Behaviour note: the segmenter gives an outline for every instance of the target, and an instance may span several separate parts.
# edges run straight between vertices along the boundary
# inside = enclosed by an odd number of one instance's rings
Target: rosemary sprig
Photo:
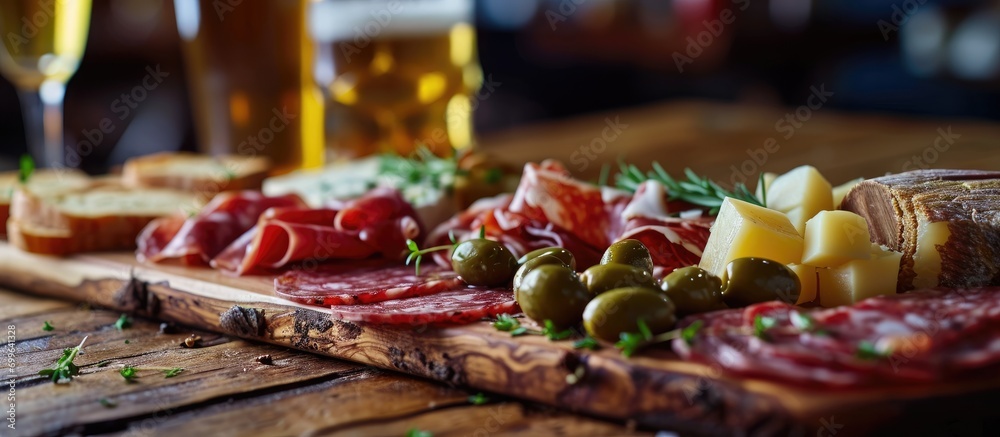
[[[457,159],[457,154],[453,152],[449,157],[443,158],[436,155],[425,146],[421,145],[409,156],[403,156],[393,153],[384,154],[379,157],[379,174],[397,177],[410,184],[425,184],[437,189],[443,188],[448,189],[453,185],[455,176],[460,172]]]
[[[708,178],[700,176],[687,167],[684,171],[686,179],[676,179],[666,172],[658,162],[652,162],[653,170],[645,174],[634,165],[619,162],[619,173],[616,179],[616,187],[628,191],[633,192],[644,182],[651,180],[657,181],[664,185],[668,193],[668,200],[681,200],[689,203],[708,208],[710,215],[717,215],[725,197],[730,197],[748,202],[763,207],[761,200],[742,183],[736,184],[732,191],[727,190]]]

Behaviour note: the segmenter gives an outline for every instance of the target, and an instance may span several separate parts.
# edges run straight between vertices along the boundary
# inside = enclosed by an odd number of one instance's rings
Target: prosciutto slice
[[[336,259],[362,259],[377,255],[390,260],[401,259],[407,254],[406,239],[418,239],[423,230],[414,210],[395,189],[388,188],[375,188],[360,198],[319,209],[295,208],[274,208],[261,215],[256,226],[245,233],[221,252],[211,263],[214,268],[226,270],[238,275],[264,272],[303,262],[317,264]]]
[[[556,161],[546,161],[540,164],[527,164],[520,185],[514,194],[481,200],[435,229],[428,238],[428,245],[448,244],[449,234],[460,240],[477,237],[479,228],[484,228],[487,237],[502,243],[518,257],[537,248],[553,246],[563,247],[573,253],[581,269],[597,264],[604,251],[611,243],[624,239],[637,239],[649,247],[655,266],[654,275],[661,278],[676,268],[698,264],[706,244],[713,219],[695,206],[671,199],[662,184],[652,180],[642,184],[633,195],[612,188],[595,186],[571,179],[568,172]],[[449,265],[447,254],[439,253],[434,258],[442,266]]]
[[[181,216],[173,216],[156,219],[146,226],[137,238],[137,256],[140,261],[159,262],[175,260],[187,265],[208,265],[213,258],[241,235],[253,227],[261,214],[269,208],[278,207],[305,207],[305,203],[297,196],[293,194],[273,197],[267,197],[256,191],[233,191],[220,193],[195,216],[188,218]]]

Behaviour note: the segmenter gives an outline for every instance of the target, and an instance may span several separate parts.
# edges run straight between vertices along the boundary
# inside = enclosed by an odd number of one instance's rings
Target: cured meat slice
[[[854,305],[810,312],[784,303],[772,302],[750,306],[744,309],[725,310],[687,318],[680,325],[686,326],[700,319],[704,324],[690,344],[682,340],[673,342],[673,348],[684,358],[715,365],[733,373],[800,383],[838,387],[932,381],[952,379],[973,371],[989,369],[1000,364],[1000,292],[995,287],[966,290],[934,289],[868,299]],[[756,336],[754,322],[757,316],[773,318],[774,326]],[[808,315],[813,328],[805,327],[796,312]]]
[[[506,313],[512,314],[520,312],[512,292],[506,289],[476,288],[464,288],[425,296],[391,300],[371,304],[349,305],[337,305],[332,307],[334,318],[350,321],[415,326],[464,324]]]
[[[267,197],[256,191],[233,191],[220,193],[196,215],[190,218],[175,216],[158,219],[146,226],[137,238],[137,256],[140,261],[162,262],[168,260],[177,260],[187,265],[207,265],[216,255],[253,226],[264,211],[273,207],[305,207],[304,203],[297,195],[290,195]]]
[[[433,265],[428,265],[421,268],[421,276],[415,276],[413,266],[387,265],[383,260],[354,263],[325,265],[312,270],[293,270],[285,273],[275,279],[275,291],[280,296],[299,303],[323,306],[364,304],[431,294],[463,288],[465,285],[453,271]]]
[[[310,209],[298,208],[276,208],[268,211],[260,217],[257,225],[234,242],[212,261],[212,267],[240,274],[244,274],[281,268],[297,262],[309,261],[317,263],[337,259],[361,259],[376,255],[389,259],[401,259],[407,253],[406,240],[418,238],[422,233],[422,227],[413,210],[397,191],[389,188],[375,188],[360,198],[345,203],[335,208]]]
[[[628,221],[625,232],[620,239],[635,239],[640,241],[649,249],[655,267],[654,276],[661,278],[678,268],[695,265],[699,263],[708,239],[713,218],[709,217],[694,219],[685,219],[665,217],[660,219],[648,218],[636,218]]]
[[[606,187],[598,187],[571,178],[567,170],[557,161],[547,160],[539,164],[526,164],[519,186],[509,206],[509,211],[540,222],[552,224],[571,233],[587,244],[599,248],[608,247],[617,235],[613,220],[608,207],[615,205],[617,199],[627,199],[631,197],[626,192]]]

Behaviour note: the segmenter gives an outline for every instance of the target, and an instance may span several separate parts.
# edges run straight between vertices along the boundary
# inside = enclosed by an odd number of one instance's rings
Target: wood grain
[[[828,417],[850,417],[851,434],[869,432],[884,424],[906,420],[918,423],[934,418],[982,414],[1000,397],[1000,377],[954,384],[826,392],[752,379],[733,379],[698,364],[683,362],[666,349],[652,350],[628,360],[609,348],[597,352],[574,350],[569,341],[551,342],[537,335],[513,338],[483,323],[449,328],[418,326],[397,328],[333,321],[326,309],[298,305],[275,298],[267,291],[270,278],[228,278],[211,271],[140,265],[127,255],[91,255],[66,259],[37,257],[0,245],[0,255],[11,261],[0,267],[0,283],[38,293],[141,314],[147,316],[412,374],[459,386],[470,387],[608,419],[629,420],[649,429],[676,429],[709,434],[724,434],[741,430],[764,434],[817,432]],[[224,328],[223,315],[261,320],[260,330]],[[137,337],[145,351],[172,347],[177,338]],[[96,346],[122,340],[121,333],[106,328],[95,335]],[[115,317],[81,318],[87,329],[112,323]],[[73,339],[54,338],[48,342],[61,348],[75,345]],[[279,373],[262,384],[281,384],[283,375],[276,368],[267,370]],[[584,377],[572,385],[565,377],[580,370]],[[96,348],[87,359],[98,359],[100,348]],[[36,372],[41,367],[25,365],[26,372]],[[23,323],[42,326],[37,317]],[[130,272],[127,278],[115,276],[120,272]],[[61,272],[57,278],[44,272]],[[204,282],[206,275],[216,282]]]

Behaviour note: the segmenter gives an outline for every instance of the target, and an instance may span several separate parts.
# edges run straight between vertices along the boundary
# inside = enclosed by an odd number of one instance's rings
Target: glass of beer
[[[322,101],[311,79],[312,47],[304,26],[306,0],[227,1],[209,0],[175,0],[174,5],[191,97],[200,152],[214,155],[233,154],[248,156],[267,156],[275,165],[275,174],[305,167],[321,166],[324,154],[322,139]]]
[[[312,0],[307,13],[308,28],[315,45],[313,77],[325,96],[325,134],[328,159],[351,158],[381,152],[393,151],[406,155],[423,145],[438,155],[450,155],[453,150],[470,147],[472,143],[472,95],[481,85],[482,75],[477,56],[475,30],[472,25],[473,0]]]
[[[66,155],[63,133],[63,101],[66,83],[76,71],[84,51],[90,22],[91,0],[2,0],[0,4],[0,32],[3,42],[0,52],[0,73],[15,85],[22,108],[29,151],[39,166],[57,167],[65,165],[79,166],[79,154]]]

